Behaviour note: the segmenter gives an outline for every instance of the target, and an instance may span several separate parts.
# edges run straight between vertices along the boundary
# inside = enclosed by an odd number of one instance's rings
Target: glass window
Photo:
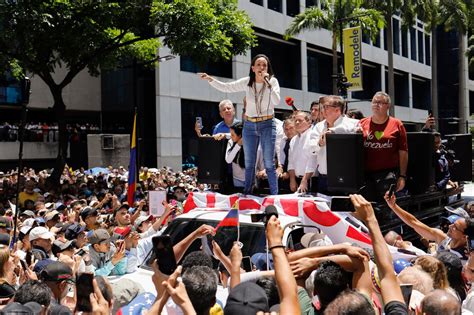
[[[316,6],[317,8],[318,4],[318,1],[316,0],[306,0],[306,5],[307,9],[309,7]],[[286,0],[288,1],[286,2],[290,1],[292,0]],[[298,2],[294,0],[293,0],[293,1]]]
[[[402,56],[408,58],[408,31],[406,30],[402,30]]]
[[[370,44],[370,37],[367,33],[363,32],[362,35],[362,41],[367,44]]]
[[[423,46],[424,42],[423,33],[422,31],[418,31],[418,62],[423,63],[424,61],[424,53]]]
[[[263,0],[250,0],[250,2],[258,5],[263,6]]]
[[[268,9],[270,9],[278,12],[282,12],[282,0],[268,0]]]
[[[367,99],[371,99],[376,92],[381,90],[381,78],[380,65],[370,64],[372,65],[363,65],[362,73],[363,89],[362,91],[353,92],[352,95],[353,98],[363,100]]]
[[[425,54],[426,60],[425,58],[426,64],[427,65],[431,65],[431,49],[430,36],[426,34],[425,35]]]
[[[383,40],[384,48],[386,51],[388,47],[387,36],[387,30],[385,27],[383,34]]]
[[[431,108],[431,84],[430,80],[413,76],[412,79],[413,106],[414,108],[427,110]]]
[[[376,47],[379,47],[380,49],[381,41],[380,43],[381,32],[379,32],[376,37],[374,43],[373,41],[373,45]]]
[[[232,69],[232,60],[224,61],[219,61],[217,62],[211,61],[203,65],[197,65],[191,57],[185,56],[180,56],[180,70],[183,71],[196,73],[201,72],[205,72],[211,75],[227,78],[233,78]]]
[[[194,130],[195,120],[198,116],[202,118],[203,129],[201,134],[212,134],[213,127],[223,119],[219,116],[218,102],[211,102],[181,99],[181,122],[182,144],[182,151],[183,163],[196,164],[198,161],[198,138]]]
[[[399,55],[400,53],[400,29],[399,24],[400,24],[398,19],[393,19],[393,49],[394,53]]]
[[[332,94],[332,56],[310,50],[307,50],[307,61],[308,83],[308,91],[313,92],[325,94]]]
[[[287,15],[290,16],[295,16],[300,13],[299,1],[295,0],[287,0],[286,4],[287,8]]]
[[[301,89],[301,63],[300,42],[296,40],[286,41],[281,40],[279,36],[275,34],[261,30],[256,30],[258,45],[250,50],[252,58],[258,54],[264,54],[269,57],[275,75],[278,80],[281,87],[296,89]]]
[[[417,43],[416,34],[417,34],[416,30],[412,27],[410,27],[410,35],[411,53],[411,59],[415,61],[417,60]]]

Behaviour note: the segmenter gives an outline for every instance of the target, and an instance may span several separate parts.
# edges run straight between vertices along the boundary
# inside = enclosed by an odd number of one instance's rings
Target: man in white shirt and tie
[[[290,190],[294,192],[298,190],[299,192],[304,193],[308,192],[310,180],[317,166],[317,159],[315,155],[316,146],[316,136],[311,127],[311,114],[300,111],[295,114],[294,119],[295,129],[298,134],[291,139],[289,152],[288,171],[290,178]]]
[[[320,193],[327,194],[327,164],[326,141],[326,135],[329,133],[344,134],[351,133],[355,133],[358,122],[358,120],[349,118],[343,115],[345,103],[342,97],[334,95],[330,95],[319,98],[320,107],[324,114],[325,119],[317,124],[313,130],[314,130],[316,137],[316,153],[318,157],[318,170],[319,174],[318,183],[318,192]]]

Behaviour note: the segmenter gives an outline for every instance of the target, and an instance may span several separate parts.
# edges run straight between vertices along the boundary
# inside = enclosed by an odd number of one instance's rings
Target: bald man
[[[416,312],[417,315],[435,315],[439,314],[448,315],[461,315],[461,304],[452,294],[447,291],[443,290],[435,290],[424,297],[421,303],[420,308],[422,309],[417,309]]]

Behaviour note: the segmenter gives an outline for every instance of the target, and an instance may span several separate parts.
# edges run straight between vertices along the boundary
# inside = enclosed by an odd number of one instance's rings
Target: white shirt
[[[357,126],[359,120],[349,118],[345,116],[341,115],[334,123],[334,127],[328,128],[327,121],[323,120],[315,125],[314,129],[313,129],[316,135],[316,153],[318,157],[318,171],[320,174],[327,175],[327,149],[326,151],[327,141],[324,146],[320,147],[319,145],[319,141],[321,137],[327,129],[334,131],[332,132],[338,134],[343,134],[354,133]]]
[[[245,77],[234,81],[225,83],[214,79],[209,84],[218,90],[225,93],[242,92],[246,92],[246,115],[249,117],[268,116],[274,114],[274,107],[280,103],[280,89],[278,81],[274,76],[269,81],[272,87],[271,90],[266,84],[260,83],[255,83],[255,92],[253,88],[248,86],[248,83],[251,77]]]
[[[243,168],[237,163],[233,162],[233,161],[238,153],[241,149],[241,146],[238,144],[236,144],[233,149],[232,147],[234,143],[230,138],[228,141],[226,152],[225,159],[227,163],[232,165],[232,172],[233,178],[237,179],[241,181],[245,181],[245,168]]]
[[[290,145],[288,165],[288,170],[294,170],[296,176],[303,176],[307,173],[313,173],[316,169],[317,165],[316,148],[315,146],[316,142],[316,135],[312,129],[313,128],[309,128],[301,134],[294,136],[291,140]]]

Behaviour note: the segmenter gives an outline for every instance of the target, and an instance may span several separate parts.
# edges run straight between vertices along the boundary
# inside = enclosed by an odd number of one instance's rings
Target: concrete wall
[[[98,167],[105,167],[110,165],[114,167],[123,166],[128,168],[130,157],[130,134],[114,134],[114,150],[102,150],[102,134],[89,134],[87,137],[88,159],[89,168]]]
[[[27,160],[46,159],[53,159],[57,157],[58,147],[57,142],[46,143],[44,142],[24,142],[23,149],[23,159]],[[0,142],[0,160],[14,160],[18,159],[19,147],[19,141],[15,142]]]
[[[64,101],[68,110],[99,111],[101,110],[101,84],[100,77],[93,77],[88,74],[87,70],[82,70],[63,91],[63,95]],[[39,76],[33,76],[31,79],[31,92],[29,108],[47,108],[53,106],[53,98],[48,87]],[[66,70],[63,68],[58,68],[53,77],[58,84],[63,79],[66,74]]]

